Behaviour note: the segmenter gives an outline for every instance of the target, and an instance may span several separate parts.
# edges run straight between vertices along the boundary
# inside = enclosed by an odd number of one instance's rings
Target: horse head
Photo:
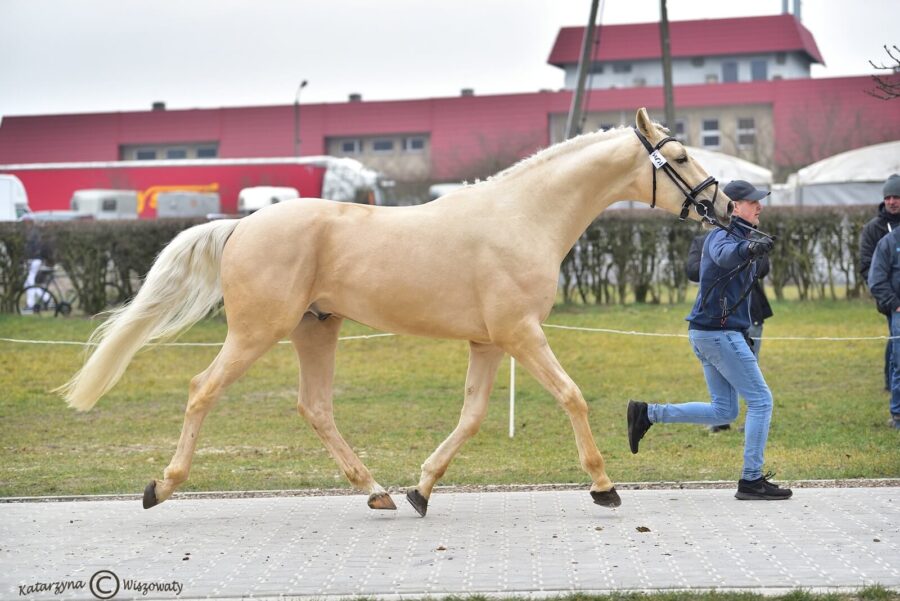
[[[642,161],[649,163],[652,177],[642,177],[640,188],[647,191],[648,204],[659,207],[684,219],[689,218],[711,224],[728,225],[733,211],[733,203],[728,196],[718,190],[718,182],[708,174],[700,164],[692,158],[683,144],[669,135],[667,130],[650,119],[646,109],[642,107],[637,111],[634,129],[640,142],[639,147]]]

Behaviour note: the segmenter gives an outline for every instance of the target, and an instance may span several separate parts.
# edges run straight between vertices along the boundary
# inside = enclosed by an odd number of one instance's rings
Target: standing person
[[[896,358],[900,357],[900,333],[900,228],[896,228],[878,242],[874,251],[868,276],[868,285],[881,311],[887,311],[890,324],[891,337],[888,342],[892,349],[892,357]],[[891,366],[890,389],[891,393],[890,406],[891,419],[888,423],[894,428],[900,430],[900,361],[894,360]]]
[[[25,236],[26,240],[25,247],[28,271],[24,287],[28,288],[36,285],[38,275],[47,255],[45,246],[42,240],[41,234],[36,223],[31,220],[25,220]],[[26,304],[26,309],[30,311],[40,301],[41,291],[35,287],[27,291]]]
[[[747,331],[750,346],[753,353],[758,359],[761,346],[764,321],[773,316],[773,312],[766,296],[762,280],[769,273],[770,267],[768,255],[762,255],[757,261],[757,276],[753,281],[750,293],[750,319],[751,323]],[[696,283],[700,283],[700,266],[703,246],[709,232],[705,232],[698,235],[692,240],[686,265],[686,274],[689,280]],[[711,433],[715,433],[730,429],[730,424],[707,425],[706,427]],[[738,199],[735,203],[750,202],[745,199]],[[729,189],[727,185],[724,190],[729,197],[734,198],[728,193]],[[736,190],[732,187],[731,191],[737,194]]]
[[[629,400],[627,411],[628,440],[632,453],[637,453],[639,442],[654,423],[697,423],[711,425],[729,423],[738,416],[738,395],[743,397],[747,405],[743,466],[735,497],[742,500],[783,500],[791,497],[793,491],[778,486],[769,480],[775,474],[762,472],[773,405],[772,396],[747,341],[747,331],[751,324],[749,294],[752,281],[757,276],[758,260],[769,253],[775,244],[773,240],[755,233],[762,207],[759,201],[769,195],[744,181],[736,180],[725,187],[725,193],[736,201],[730,228],[713,230],[705,239],[700,265],[700,287],[692,311],[686,319],[689,323],[689,339],[695,354],[702,364],[711,399],[711,403],[651,404]]]
[[[859,248],[859,272],[864,282],[868,281],[869,272],[875,247],[882,238],[900,225],[900,176],[893,174],[885,181],[883,188],[883,201],[878,207],[878,214],[865,225],[861,233]],[[892,345],[889,339],[885,349],[885,361],[884,368],[885,390],[891,390],[891,367]],[[886,315],[889,333],[891,330],[891,314],[880,306],[879,311]]]

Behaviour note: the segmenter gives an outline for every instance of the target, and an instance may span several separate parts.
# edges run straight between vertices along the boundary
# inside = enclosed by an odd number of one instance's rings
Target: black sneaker
[[[735,497],[740,500],[784,500],[789,499],[792,495],[791,489],[781,488],[768,480],[776,475],[772,472],[770,472],[755,480],[739,480],[738,487]]]
[[[724,424],[720,425],[710,425],[706,427],[710,433],[718,433],[718,432],[730,430],[731,427],[730,424]]]
[[[630,400],[627,407],[627,415],[628,437],[630,449],[633,454],[637,454],[638,450],[639,442],[652,425],[648,415],[648,404],[643,402]]]

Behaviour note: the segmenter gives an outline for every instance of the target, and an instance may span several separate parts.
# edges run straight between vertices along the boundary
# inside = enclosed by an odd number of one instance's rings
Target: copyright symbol
[[[104,600],[109,599],[115,596],[119,590],[120,583],[116,574],[107,570],[102,570],[93,574],[89,582],[89,587],[92,594],[98,599]]]

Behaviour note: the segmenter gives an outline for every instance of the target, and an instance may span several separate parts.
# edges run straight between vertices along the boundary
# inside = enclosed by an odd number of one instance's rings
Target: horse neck
[[[635,177],[639,164],[635,147],[639,145],[638,141],[623,135],[603,139],[538,163],[533,167],[511,175],[508,183],[517,193],[499,195],[510,200],[507,205],[524,222],[541,231],[542,235],[534,238],[547,240],[561,260],[596,217],[611,204],[619,200],[636,199],[640,197],[635,186]]]

